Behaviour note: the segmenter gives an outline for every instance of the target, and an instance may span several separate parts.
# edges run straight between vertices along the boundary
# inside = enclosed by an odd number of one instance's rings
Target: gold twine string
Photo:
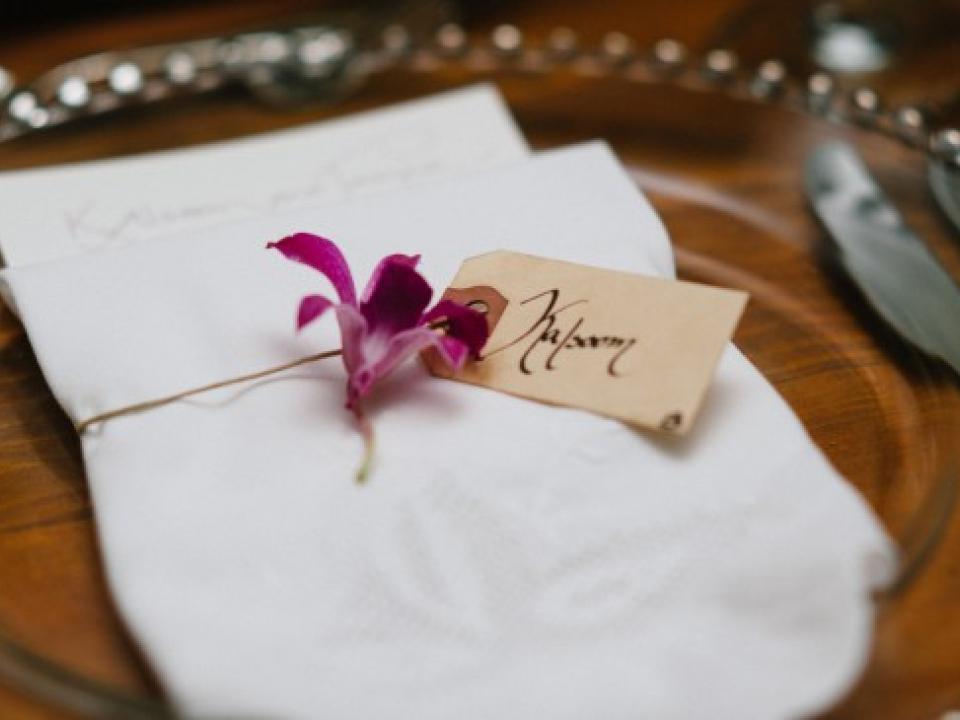
[[[195,395],[238,384],[265,378],[296,367],[342,355],[342,347],[304,357],[275,367],[222,381],[216,382],[163,397],[126,406],[96,415],[75,424],[75,429],[78,434],[82,434],[93,425],[115,418],[152,410]],[[442,318],[429,323],[426,327],[441,334],[447,332],[448,324],[446,319]],[[485,307],[481,312],[486,313]]]
[[[260,379],[297,367],[341,355],[342,349],[335,349],[304,357],[282,365],[253,373],[209,384],[160,398],[134,404],[99,414],[75,424],[75,429],[81,435],[93,425],[115,418],[147,411],[199,394],[214,390]]]

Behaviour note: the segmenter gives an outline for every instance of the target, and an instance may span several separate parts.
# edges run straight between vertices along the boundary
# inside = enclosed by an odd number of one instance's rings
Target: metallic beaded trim
[[[128,106],[159,102],[170,97],[209,92],[231,83],[245,83],[260,97],[273,103],[314,94],[331,95],[370,75],[399,67],[416,72],[430,72],[453,65],[477,74],[504,71],[538,74],[564,71],[587,77],[618,77],[630,82],[667,83],[691,89],[720,91],[734,97],[772,104],[895,137],[908,145],[960,168],[960,128],[932,128],[920,107],[908,106],[887,109],[876,91],[864,86],[842,95],[833,76],[818,71],[805,78],[792,78],[783,62],[770,58],[754,68],[744,68],[733,51],[719,47],[696,59],[675,39],[662,39],[649,48],[639,48],[631,37],[621,32],[609,32],[596,47],[582,47],[574,31],[557,27],[539,44],[530,43],[515,25],[500,25],[485,39],[477,41],[456,24],[445,24],[425,41],[415,39],[406,28],[395,24],[384,29],[375,43],[361,46],[350,31],[325,25],[303,26],[283,31],[257,32],[87,56],[50,70],[27,87],[16,87],[12,75],[0,67],[0,142],[71,122],[80,117],[111,112]]]

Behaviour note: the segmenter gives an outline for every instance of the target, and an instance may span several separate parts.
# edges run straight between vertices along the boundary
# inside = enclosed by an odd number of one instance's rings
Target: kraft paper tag
[[[749,296],[743,292],[604,269],[505,251],[499,251],[467,259],[444,296],[486,312],[491,335],[479,359],[469,362],[453,379],[548,403],[585,409],[641,427],[679,434],[687,432],[693,424],[720,357],[741,316]],[[435,355],[428,354],[424,357],[432,374],[452,377]]]

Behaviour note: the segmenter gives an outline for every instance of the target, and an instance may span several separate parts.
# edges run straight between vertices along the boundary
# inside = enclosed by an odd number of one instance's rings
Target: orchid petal
[[[298,331],[321,316],[335,304],[327,298],[321,295],[309,295],[301,299],[297,315],[297,329]]]
[[[385,333],[388,337],[417,325],[432,296],[432,289],[426,281],[406,259],[401,260],[387,258],[378,271],[376,282],[369,287],[369,299],[360,305],[360,310],[367,322],[370,332]]]
[[[364,342],[368,331],[367,322],[355,306],[346,304],[336,305],[335,311],[341,333],[342,359],[348,374],[352,374],[363,365],[365,360],[363,352]]]
[[[471,353],[469,346],[460,339],[439,335],[435,344],[440,356],[448,366],[454,370],[458,371],[462,369]]]
[[[320,236],[301,232],[284,238],[277,242],[268,244],[268,248],[278,249],[286,258],[310,266],[326,276],[338,294],[341,303],[356,305],[356,290],[349,267],[342,253],[333,242]]]
[[[471,308],[451,300],[442,300],[422,317],[421,324],[429,324],[441,320],[445,321],[445,339],[455,339],[463,343],[471,356],[478,356],[489,338],[489,330],[487,322],[483,314]]]
[[[380,281],[380,278],[387,266],[394,264],[400,264],[415,268],[420,260],[420,255],[391,254],[381,259],[373,271],[360,299],[360,304],[365,304],[369,302],[374,291]]]
[[[379,359],[365,364],[350,375],[348,390],[348,402],[350,406],[369,392],[375,383],[387,375],[403,361],[439,340],[439,335],[425,326],[420,326],[398,333],[391,337],[384,352]]]
[[[367,394],[377,382],[387,376],[400,364],[412,356],[431,346],[437,347],[440,356],[451,368],[458,370],[462,368],[470,353],[468,345],[459,339],[444,336],[426,326],[423,325],[398,333],[390,338],[386,348],[379,359],[365,364],[350,376],[348,387],[348,406],[354,407],[357,401]]]
[[[425,327],[421,326],[404,331],[393,336],[390,340],[386,349],[381,358],[371,366],[377,379],[382,378],[394,370],[400,363],[438,341],[440,337],[436,332]]]

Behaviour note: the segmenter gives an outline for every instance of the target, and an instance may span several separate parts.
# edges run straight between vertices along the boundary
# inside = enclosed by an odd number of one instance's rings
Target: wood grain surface
[[[960,244],[930,201],[920,157],[890,141],[788,112],[727,99],[716,94],[563,76],[537,79],[497,76],[524,130],[539,148],[600,136],[609,139],[660,212],[675,243],[680,271],[685,278],[749,290],[752,300],[736,341],[796,410],[820,447],[873,505],[894,536],[910,538],[926,498],[941,488],[934,511],[951,503],[944,474],[960,456],[960,386],[950,373],[917,357],[881,326],[823,256],[823,236],[806,209],[799,174],[805,154],[818,140],[841,135],[858,144],[890,194],[956,277],[960,277]],[[114,612],[103,576],[77,439],[44,384],[21,327],[4,308],[0,317],[0,635],[33,649],[49,661],[134,696],[160,697],[158,686]],[[944,528],[939,542],[905,590],[880,601],[874,650],[866,674],[831,718],[936,718],[960,705],[960,522],[954,516]],[[59,163],[197,143],[295,125],[435,91],[476,77],[454,69],[428,77],[399,72],[376,80],[363,93],[337,106],[309,106],[281,113],[254,105],[235,93],[130,114],[0,147],[0,169]],[[178,7],[4,33],[0,62],[26,78],[52,64],[85,52],[256,26],[317,5],[303,0],[239,1],[192,8]],[[695,47],[708,43],[740,4],[730,0],[578,3],[566,0],[473,6],[469,14],[478,32],[509,18],[536,35],[559,23],[581,28],[587,39],[613,27],[631,32],[640,43],[673,34]],[[924,86],[922,69],[934,62],[929,55],[914,57],[895,73],[876,80],[898,97],[933,98],[947,107],[954,92],[939,75]],[[0,682],[0,718],[74,718]],[[747,54],[765,52],[764,39],[740,32]],[[938,49],[940,61],[955,50]]]

